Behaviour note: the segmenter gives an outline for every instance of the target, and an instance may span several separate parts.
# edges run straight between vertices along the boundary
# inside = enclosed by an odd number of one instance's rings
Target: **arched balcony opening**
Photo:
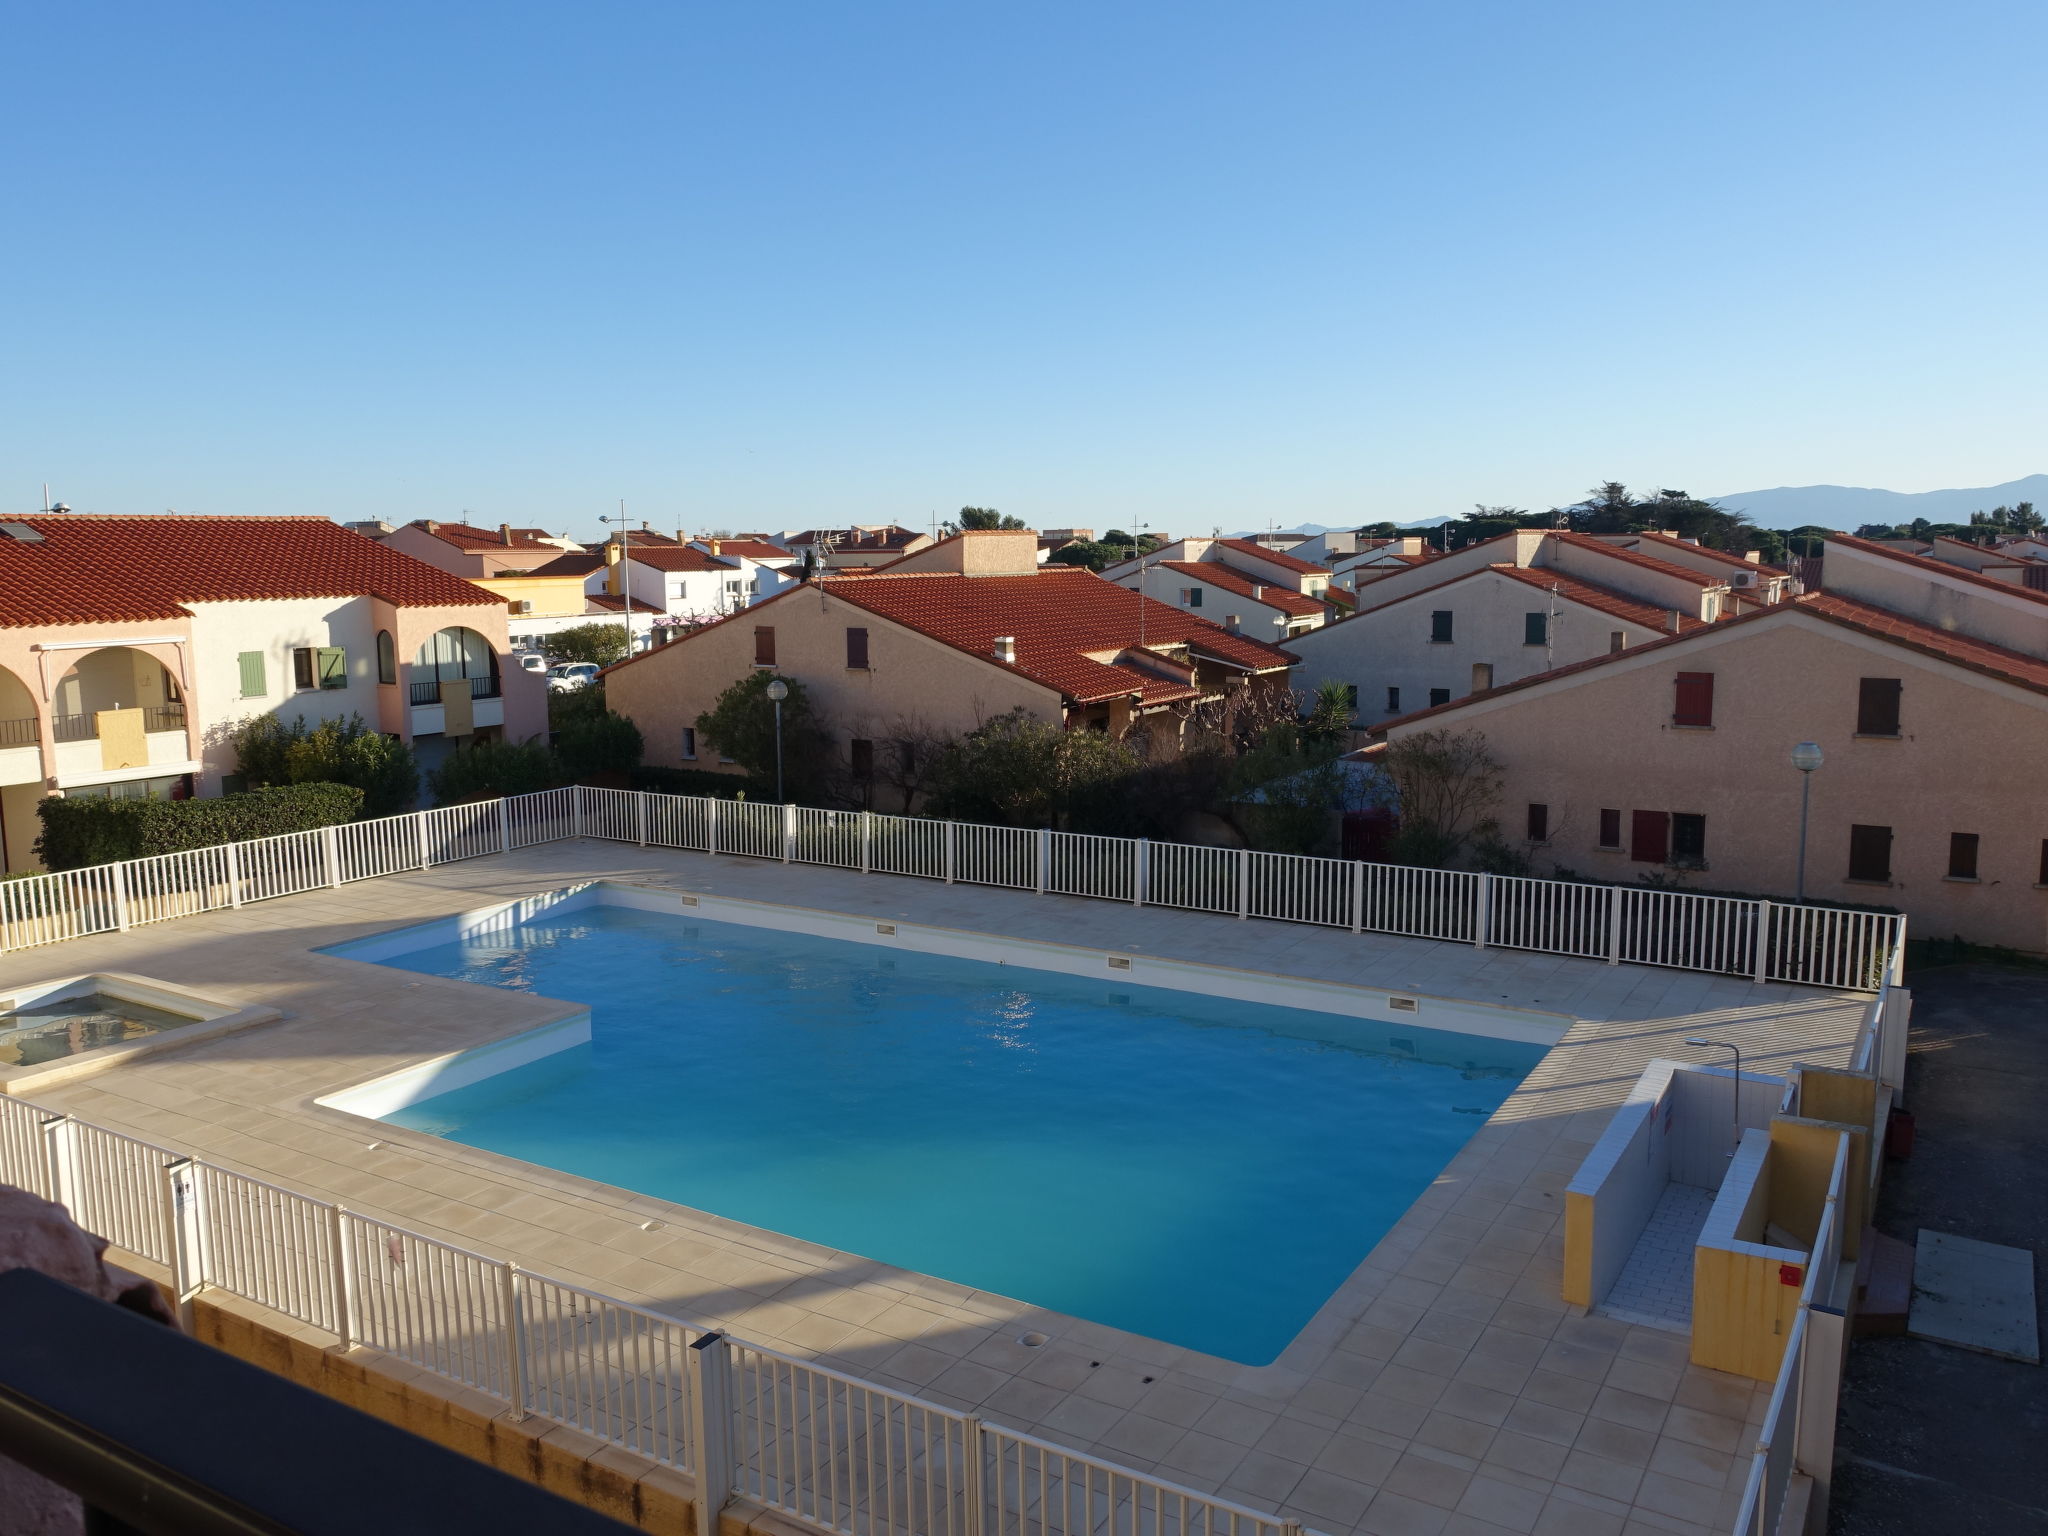
[[[0,751],[12,748],[38,746],[40,740],[34,696],[28,686],[11,671],[0,667]]]
[[[468,679],[472,698],[497,698],[502,692],[497,652],[484,636],[468,628],[453,626],[440,630],[421,645],[413,661],[410,682],[410,702],[418,706],[441,702],[444,683]]]
[[[186,729],[185,702],[176,678],[152,655],[132,647],[114,646],[85,653],[64,673],[57,684],[52,711],[54,738],[59,742],[87,740],[99,736],[98,715],[108,711],[141,709],[146,733]]]

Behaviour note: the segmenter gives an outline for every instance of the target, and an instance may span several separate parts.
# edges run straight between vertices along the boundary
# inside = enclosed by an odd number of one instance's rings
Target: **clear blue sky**
[[[2048,50],[2048,6],[2017,4],[1058,3],[356,4],[8,6],[7,239],[0,275],[8,365],[0,391],[4,508],[32,510],[43,480],[80,510],[456,517],[589,531],[619,496],[658,527],[777,527],[925,517],[973,501],[1046,525],[1250,526],[1440,515],[1480,502],[1548,506],[1607,476],[1710,493],[1823,480],[1921,490],[2047,471],[2045,103],[2032,67]]]

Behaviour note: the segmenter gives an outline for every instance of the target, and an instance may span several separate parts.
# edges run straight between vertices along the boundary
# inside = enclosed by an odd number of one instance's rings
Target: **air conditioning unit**
[[[514,600],[511,604],[512,613],[524,615],[532,613],[534,608],[532,600]]]

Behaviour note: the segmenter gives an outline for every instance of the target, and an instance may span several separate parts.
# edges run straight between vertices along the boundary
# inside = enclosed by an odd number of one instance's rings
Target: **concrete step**
[[[1855,1281],[1858,1300],[1853,1331],[1857,1334],[1904,1334],[1912,1301],[1916,1249],[1912,1243],[1884,1235],[1867,1226],[1863,1234]]]

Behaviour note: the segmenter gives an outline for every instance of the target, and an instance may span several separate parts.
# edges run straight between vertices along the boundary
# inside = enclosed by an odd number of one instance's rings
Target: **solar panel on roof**
[[[0,522],[0,535],[24,543],[43,542],[44,536],[40,531],[25,523],[13,522]]]

